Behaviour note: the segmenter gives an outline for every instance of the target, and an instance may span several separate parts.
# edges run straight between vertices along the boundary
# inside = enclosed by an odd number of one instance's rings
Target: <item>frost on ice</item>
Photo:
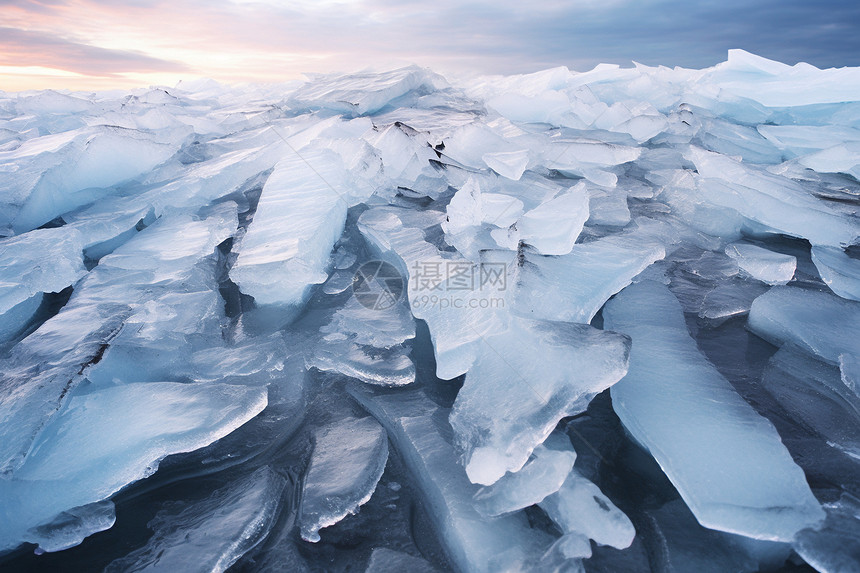
[[[207,80],[121,93],[0,92],[0,569],[35,569],[28,547],[69,560],[67,569],[148,570],[443,570],[474,571],[773,570],[803,561],[826,573],[857,568],[860,390],[860,201],[860,71],[782,64],[734,49],[725,62],[706,70],[605,64],[581,73],[562,67],[521,75],[448,79],[416,66],[382,72],[316,75],[280,85],[227,87]],[[145,520],[128,508],[149,507]]]

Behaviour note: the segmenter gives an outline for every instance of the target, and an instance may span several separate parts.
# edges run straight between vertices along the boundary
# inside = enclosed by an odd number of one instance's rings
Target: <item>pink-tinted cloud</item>
[[[23,75],[26,67],[38,66],[39,74],[27,76],[31,81],[12,85],[55,87],[49,70],[80,75],[64,80],[62,86],[105,87],[108,78],[118,87],[131,84],[171,83],[182,76],[207,76],[223,81],[280,81],[298,77],[302,72],[356,69],[396,59],[431,66],[441,71],[468,70],[490,73],[518,73],[561,64],[583,70],[599,62],[705,66],[724,60],[728,48],[741,48],[790,63],[804,60],[819,66],[860,65],[860,35],[853,33],[860,14],[860,4],[834,0],[824,0],[814,5],[802,0],[706,0],[692,4],[684,0],[546,0],[528,3],[512,0],[155,0],[0,0],[0,55],[3,65],[17,67]],[[0,71],[0,88],[10,89],[8,67]]]
[[[155,58],[139,52],[107,49],[67,40],[46,33],[0,27],[0,66],[38,66],[70,71],[83,75],[100,76],[114,76],[118,73],[137,72],[189,72],[187,64]]]

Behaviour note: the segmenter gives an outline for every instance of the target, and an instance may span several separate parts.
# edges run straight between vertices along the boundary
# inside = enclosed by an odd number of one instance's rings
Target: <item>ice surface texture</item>
[[[226,86],[204,80],[122,93],[0,92],[0,569],[275,571],[391,569],[476,571],[777,570],[788,561],[834,572],[857,565],[860,429],[860,70],[788,66],[733,49],[724,63],[702,70],[602,65],[581,73],[563,67],[522,75],[446,79],[421,67],[322,75],[273,86]]]

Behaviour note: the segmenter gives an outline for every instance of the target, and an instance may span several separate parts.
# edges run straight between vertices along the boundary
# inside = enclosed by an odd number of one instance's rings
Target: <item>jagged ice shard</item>
[[[860,69],[790,66],[732,49],[726,62],[704,69],[601,65],[581,73],[562,67],[521,75],[446,78],[416,66],[380,72],[311,75],[285,84],[229,86],[203,80],[168,87],[96,93],[0,92],[0,570],[146,571],[585,571],[856,571],[860,566],[860,439]]]

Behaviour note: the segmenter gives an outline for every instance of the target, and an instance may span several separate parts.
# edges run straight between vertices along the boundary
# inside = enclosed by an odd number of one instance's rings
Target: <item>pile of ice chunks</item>
[[[320,76],[272,87],[230,87],[202,80],[126,93],[0,92],[0,560],[3,570],[210,571],[803,571],[860,571],[860,70],[789,66],[734,49],[724,63],[702,70],[602,65],[583,74],[560,68],[520,76],[461,78],[455,85],[424,68]]]

